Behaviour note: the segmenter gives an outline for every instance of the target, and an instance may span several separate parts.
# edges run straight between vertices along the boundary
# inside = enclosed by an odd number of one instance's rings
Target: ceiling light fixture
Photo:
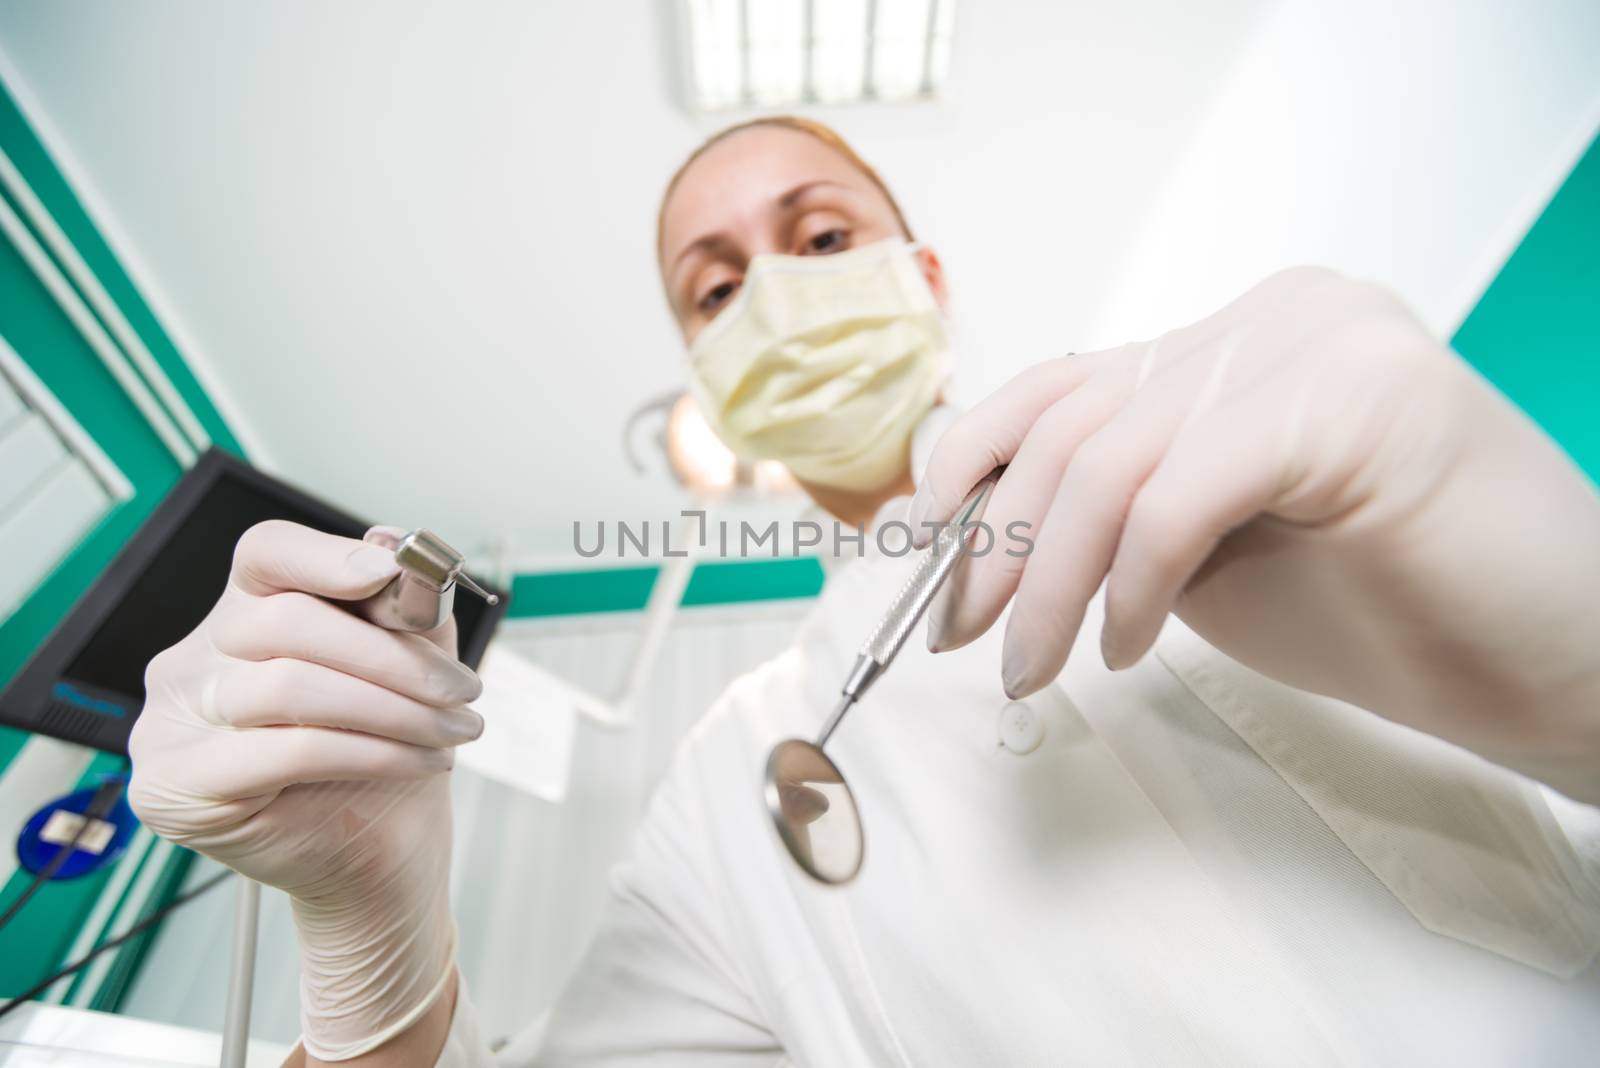
[[[700,110],[928,99],[937,95],[948,73],[955,0],[685,0],[694,102]]]

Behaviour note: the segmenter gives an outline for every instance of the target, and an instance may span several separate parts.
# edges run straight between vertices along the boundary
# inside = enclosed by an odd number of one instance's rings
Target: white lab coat
[[[440,1065],[683,1066],[1048,1065],[1574,1065],[1600,1062],[1600,816],[1455,748],[1350,707],[1279,686],[1233,663],[1174,621],[1141,664],[1117,674],[1103,668],[1094,618],[1056,685],[1010,709],[999,687],[1000,626],[968,649],[933,657],[914,638],[828,746],[858,796],[867,835],[864,868],[854,885],[831,889],[814,884],[793,865],[768,824],[760,787],[767,749],[783,736],[814,737],[867,629],[901,584],[913,560],[876,557],[835,573],[791,650],[734,683],[684,743],[612,884],[608,918],[547,1022],[491,1056],[464,989]]]

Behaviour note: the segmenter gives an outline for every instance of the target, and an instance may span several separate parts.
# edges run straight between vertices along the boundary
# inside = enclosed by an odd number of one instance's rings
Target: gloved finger
[[[238,659],[256,661],[285,658],[307,661],[350,674],[415,700],[440,707],[458,706],[476,699],[482,691],[478,676],[422,635],[386,631],[314,596],[286,591],[272,596],[241,600],[218,610],[209,629],[209,638],[219,652]]]
[[[1270,422],[1263,422],[1260,413],[1238,411],[1239,404],[1217,410],[1201,422],[1186,428],[1134,498],[1106,582],[1106,616],[1102,634],[1102,655],[1108,667],[1119,669],[1132,665],[1148,651],[1181,593],[1223,539],[1267,508],[1280,491],[1283,472],[1272,447]]]
[[[321,727],[306,726],[266,728],[232,733],[227,753],[217,759],[227,767],[213,767],[204,776],[217,781],[216,796],[225,799],[250,797],[279,791],[295,785],[316,782],[417,779],[448,771],[454,764],[454,750],[413,745],[364,733]]]
[[[1112,418],[1128,398],[1133,381],[1131,363],[1124,361],[1108,366],[1045,410],[1033,423],[995,489],[982,521],[995,533],[996,546],[982,556],[970,556],[961,561],[930,610],[928,641],[931,651],[949,651],[975,640],[992,626],[1016,590],[1027,561],[1026,551],[1013,541],[1013,531],[1030,540],[1040,528],[1070,461],[1079,446]]]
[[[1139,488],[1160,461],[1191,409],[1195,374],[1178,371],[1149,384],[1107,424],[1077,447],[1044,519],[1018,585],[1006,631],[1002,661],[1003,685],[1013,700],[1034,693],[1058,675],[1078,634],[1087,604],[1110,568],[1127,510]]]
[[[419,746],[450,747],[475,739],[482,733],[483,719],[472,709],[459,706],[442,708],[419,702],[351,675],[302,660],[281,657],[259,662],[233,659],[223,671],[215,686],[207,689],[207,705],[200,713],[209,721],[239,728],[290,726],[319,726],[356,731]]]
[[[1057,358],[1027,369],[955,422],[938,440],[907,514],[914,548],[924,548],[930,543],[934,527],[949,521],[975,484],[997,466],[1011,461],[1033,424],[1050,405],[1086,381],[1099,363],[1099,357],[1086,355]]]
[[[259,597],[282,591],[299,591],[339,600],[357,600],[374,594],[399,572],[391,549],[326,533],[284,520],[267,520],[248,529],[236,545],[229,585]]]
[[[369,528],[364,534],[362,539],[364,543],[381,546],[392,551],[397,549],[407,532],[404,528],[390,525],[376,525]]]

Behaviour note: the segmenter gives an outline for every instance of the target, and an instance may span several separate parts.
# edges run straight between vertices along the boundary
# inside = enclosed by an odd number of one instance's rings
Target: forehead
[[[680,248],[706,234],[734,227],[771,209],[778,198],[801,183],[819,180],[836,182],[867,194],[886,211],[892,210],[883,194],[860,169],[834,148],[806,132],[789,128],[768,126],[742,130],[713,145],[685,169],[662,212],[662,252],[664,261],[670,263]]]

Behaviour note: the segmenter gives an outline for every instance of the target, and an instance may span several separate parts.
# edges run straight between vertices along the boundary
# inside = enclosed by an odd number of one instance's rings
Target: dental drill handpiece
[[[381,533],[369,536],[369,540],[393,549],[400,571],[382,590],[352,606],[358,614],[385,629],[410,632],[427,632],[443,624],[452,614],[455,589],[459,585],[481,596],[492,606],[500,599],[481,587],[463,571],[465,557],[427,529],[416,529],[398,538]]]
[[[848,710],[888,668],[969,546],[977,520],[1004,467],[985,476],[974,488],[950,522],[942,526],[911,575],[863,646],[841,690],[841,698],[822,730],[815,744],[822,748]]]

